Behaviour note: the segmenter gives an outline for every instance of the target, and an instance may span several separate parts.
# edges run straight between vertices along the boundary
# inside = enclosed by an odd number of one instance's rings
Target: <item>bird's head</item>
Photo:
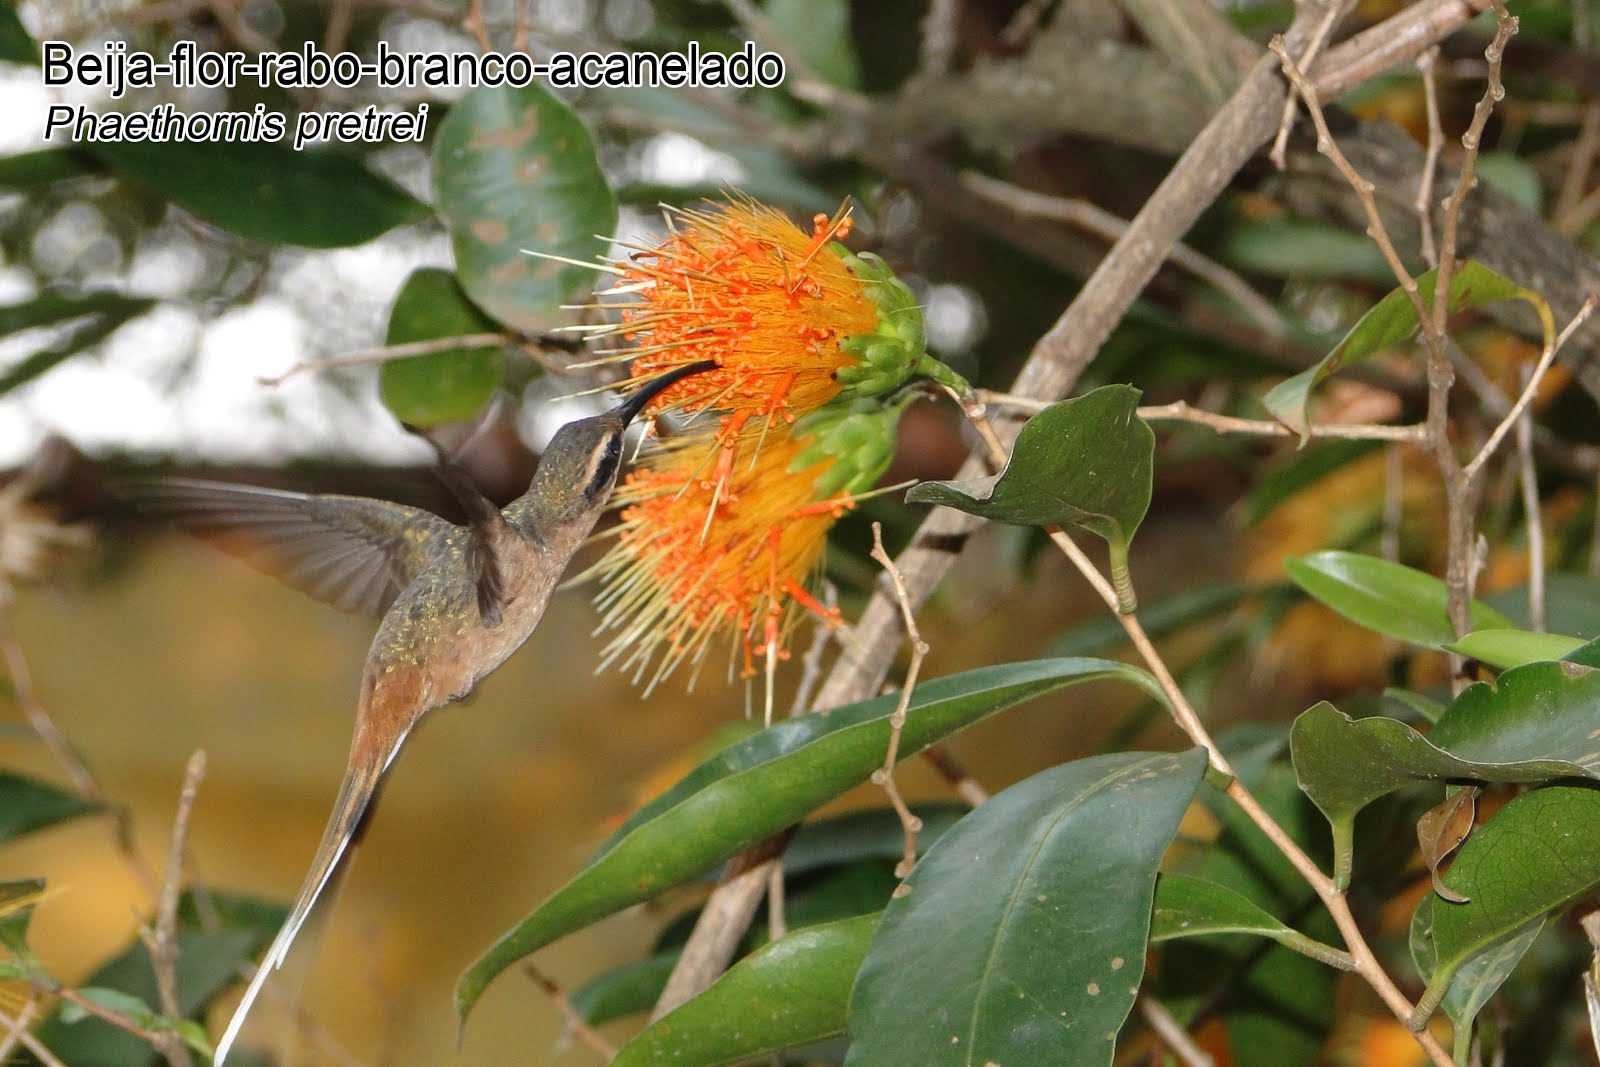
[[[529,493],[551,515],[567,515],[596,510],[603,507],[616,483],[622,460],[624,435],[630,422],[657,396],[683,379],[714,368],[716,364],[709,360],[679,367],[647,383],[609,411],[568,423],[558,430],[545,449]]]

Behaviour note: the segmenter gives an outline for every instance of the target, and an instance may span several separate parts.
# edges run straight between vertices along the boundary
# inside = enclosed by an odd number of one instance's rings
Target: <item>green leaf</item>
[[[0,306],[0,336],[28,330],[56,327],[64,328],[48,345],[17,361],[0,375],[0,396],[42,375],[60,363],[98,343],[128,321],[153,307],[157,301],[102,291],[78,294],[46,292],[24,303]]]
[[[1559,660],[1583,646],[1585,642],[1580,638],[1512,629],[1490,629],[1474,631],[1443,647],[1501,670],[1539,661]]]
[[[102,175],[107,171],[91,154],[75,148],[47,148],[0,158],[0,188],[24,190],[61,180]]]
[[[119,990],[86,985],[77,991],[82,998],[119,1015],[145,1029],[151,1029],[159,1017],[143,999]],[[86,1008],[76,1003],[64,1002],[58,1015],[63,1023],[71,1025],[92,1017]]]
[[[898,816],[891,809],[882,808],[854,812],[803,824],[790,841],[784,852],[785,877],[791,878],[827,867],[874,859],[896,861],[902,858],[904,850],[904,828]],[[927,849],[971,810],[967,805],[956,803],[911,805],[912,813],[923,822],[917,838],[919,853]]]
[[[40,60],[39,49],[20,20],[12,0],[0,0],[0,61],[38,65]]]
[[[849,1064],[1069,1064],[1080,1067],[1112,1063],[1116,1033],[1130,1011],[1142,979],[1157,869],[1207,765],[1203,748],[1178,754],[1122,753],[1089,758],[1049,769],[999,793],[952,829],[918,864],[888,907],[851,996]]]
[[[599,276],[595,271],[530,255],[529,251],[588,261],[616,228],[616,201],[599,167],[589,131],[563,102],[541,87],[522,88],[481,87],[471,91],[454,106],[438,130],[433,155],[438,211],[452,234],[459,283],[472,300],[498,321],[528,334],[546,330],[559,321],[559,308],[575,291],[588,291]]]
[[[1158,640],[1191,625],[1222,616],[1252,598],[1263,594],[1272,588],[1258,583],[1222,583],[1218,584],[1201,584],[1146,603],[1139,609],[1139,621],[1147,636]],[[1097,613],[1089,619],[1075,625],[1054,639],[1047,648],[1051,656],[1090,655],[1123,645],[1127,640],[1126,631],[1116,617],[1107,613]]]
[[[1576,635],[1586,639],[1600,638],[1600,578],[1585,573],[1552,572],[1545,575],[1545,630],[1552,633]],[[1533,629],[1529,613],[1528,585],[1522,583],[1484,596],[1485,601],[1501,612],[1514,623],[1525,629]]]
[[[1600,881],[1600,790],[1584,785],[1554,785],[1516,796],[1467,839],[1444,878],[1445,885],[1468,900],[1458,904],[1432,899],[1432,941],[1434,968],[1418,1010],[1424,1014],[1447,993],[1455,976],[1467,963],[1504,947],[1508,941],[1525,934],[1527,926],[1589,894]]]
[[[1124,611],[1132,610],[1131,590],[1125,589],[1128,546],[1149,505],[1152,483],[1154,438],[1151,429],[1135,414],[1140,392],[1129,385],[1111,385],[1052,405],[1029,420],[1022,428],[1006,466],[999,475],[959,482],[926,482],[912,488],[905,498],[911,502],[938,504],[996,521],[1025,525],[1076,525],[1099,535],[1109,543],[1113,574],[1123,576],[1118,585]]]
[[[1483,152],[1477,159],[1475,173],[1485,184],[1498,190],[1536,216],[1543,216],[1543,187],[1538,174],[1529,163],[1511,151]]]
[[[1380,283],[1392,283],[1394,275],[1381,251],[1369,238],[1348,228],[1300,219],[1277,218],[1255,221],[1240,221],[1231,226],[1223,243],[1221,256],[1231,265],[1249,272],[1280,277],[1296,276],[1353,278]]]
[[[184,1019],[198,1016],[214,999],[238,980],[238,966],[264,947],[282,921],[287,909],[247,899],[208,893],[202,906],[191,892],[180,900],[176,973],[179,1010]],[[46,1018],[37,1031],[38,1038],[65,1063],[87,1066],[156,1067],[164,1061],[144,1040],[93,1017],[70,1026],[59,1011]],[[128,948],[84,980],[85,985],[118,991],[147,1005],[159,1003],[160,995],[144,942],[136,938]],[[220,929],[202,928],[199,924],[199,913],[217,919]],[[177,1029],[187,1042],[189,1037],[181,1026]]]
[[[505,363],[503,346],[454,347],[440,352],[386,361],[379,371],[379,394],[383,404],[401,421],[425,428],[473,417],[487,404],[501,384]],[[421,268],[413,272],[399,291],[390,314],[385,344],[390,345],[496,332],[496,324],[468,301],[451,272],[437,268]]]
[[[1341,887],[1348,884],[1354,816],[1371,801],[1405,785],[1424,780],[1465,780],[1527,784],[1565,777],[1600,777],[1600,754],[1587,736],[1594,726],[1592,709],[1600,698],[1600,670],[1564,663],[1535,663],[1502,673],[1495,688],[1481,682],[1468,688],[1449,706],[1427,738],[1401,722],[1379,715],[1355,721],[1324,701],[1297,717],[1291,731],[1292,759],[1302,789],[1330,822],[1335,846],[1335,877]]]
[[[0,881],[0,943],[12,957],[6,978],[30,977],[42,973],[37,960],[27,942],[28,929],[34,908],[43,894],[45,886],[44,880],[28,878]]]
[[[1302,444],[1310,438],[1309,407],[1310,392],[1317,384],[1338,371],[1412,337],[1419,327],[1415,306],[1403,288],[1397,287],[1379,301],[1317,365],[1277,385],[1263,397],[1263,403],[1273,416],[1301,435]],[[1522,299],[1535,308],[1544,323],[1547,340],[1553,340],[1554,326],[1550,309],[1541,296],[1508,280],[1476,261],[1466,261],[1450,277],[1448,311],[1452,313],[1506,299]],[[1431,270],[1415,278],[1424,307],[1432,307],[1437,272]]]
[[[783,42],[785,51],[799,57],[828,83],[853,90],[860,87],[860,62],[851,36],[850,9],[846,0],[767,0],[766,15],[776,31],[776,39]]]
[[[818,1040],[844,1031],[851,988],[881,916],[876,913],[800,929],[761,948],[733,966],[705,990],[647,1027],[621,1048],[611,1062],[613,1067],[679,1062],[714,1067]]]
[[[1443,648],[1457,639],[1448,619],[1448,592],[1444,581],[1422,572],[1387,560],[1351,552],[1328,550],[1285,560],[1286,573],[1305,592],[1342,615],[1375,632],[1420,646]],[[1469,604],[1473,630],[1514,628],[1510,621],[1479,600]]]
[[[1248,934],[1269,938],[1294,951],[1326,963],[1339,958],[1338,950],[1314,940],[1287,925],[1235,890],[1214,882],[1178,873],[1163,873],[1158,877],[1149,938],[1152,943],[1191,937],[1226,934]],[[1349,966],[1341,960],[1337,966]]]
[[[588,1025],[598,1025],[648,1010],[657,1001],[681,955],[680,949],[656,953],[644,959],[624,964],[587,982],[572,993],[570,999],[574,1010]]]
[[[99,142],[90,146],[115,171],[201,219],[246,238],[266,243],[329,249],[360,244],[398,226],[427,218],[429,208],[351,156],[324,150],[295,150],[277,142]]]
[[[899,694],[888,694],[874,700],[789,719],[725,749],[626,820],[579,873],[491,947],[461,975],[456,988],[456,1010],[463,1021],[489,982],[512,963],[558,938],[617,911],[643,901],[710,868],[736,852],[796,822],[828,800],[866,780],[882,763]],[[914,692],[899,750],[902,759],[1003,709],[1067,685],[1112,677],[1130,683],[1159,698],[1160,689],[1146,672],[1109,660],[1061,659],[998,665],[921,683]]]
[[[1459,1064],[1469,1062],[1463,1054],[1470,1040],[1472,1024],[1481,1008],[1506,980],[1545,926],[1545,917],[1540,917],[1495,942],[1459,966],[1452,978],[1440,1004],[1456,1030],[1456,1059]],[[1409,938],[1413,960],[1424,982],[1430,981],[1437,969],[1433,936],[1433,920],[1436,898],[1429,894],[1420,899],[1410,927]],[[1442,902],[1436,906],[1451,906]]]
[[[6,771],[0,771],[0,845],[29,832],[99,810],[99,805],[40,781]]]

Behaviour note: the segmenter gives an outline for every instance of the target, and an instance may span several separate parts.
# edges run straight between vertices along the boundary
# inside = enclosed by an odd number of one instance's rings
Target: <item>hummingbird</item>
[[[461,527],[425,510],[358,496],[312,495],[197,480],[168,479],[138,491],[142,505],[202,534],[237,533],[253,548],[246,560],[342,610],[382,615],[362,675],[354,736],[337,799],[303,885],[215,1049],[214,1064],[222,1066],[266,980],[279,966],[363,829],[377,790],[412,728],[427,711],[465,697],[530,637],[565,569],[600,517],[619,475],[625,429],[650,402],[678,381],[717,365],[703,360],[652,379],[608,412],[566,424],[549,441],[527,492],[501,510],[481,494],[468,475],[437,447],[439,477],[464,509],[469,523]]]

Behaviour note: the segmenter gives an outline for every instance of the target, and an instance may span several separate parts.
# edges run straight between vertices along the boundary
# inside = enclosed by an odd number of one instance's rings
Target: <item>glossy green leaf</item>
[[[826,867],[868,860],[899,861],[904,854],[904,827],[892,809],[879,808],[855,812],[803,824],[791,839],[784,852],[784,870],[790,879]],[[916,840],[920,855],[971,810],[967,805],[952,802],[912,805],[911,810],[923,823]]]
[[[1292,950],[1323,962],[1329,962],[1340,955],[1340,951],[1308,937],[1284,923],[1246,897],[1225,885],[1178,873],[1163,873],[1158,877],[1149,938],[1151,943],[1208,935],[1245,934],[1266,937]]]
[[[1472,1024],[1481,1009],[1504,982],[1544,928],[1546,919],[1541,916],[1490,945],[1458,967],[1440,1003],[1455,1029],[1456,1061],[1467,1064]],[[1412,958],[1424,982],[1428,982],[1437,970],[1433,937],[1433,919],[1435,907],[1452,906],[1428,894],[1419,903],[1411,923],[1409,935]]]
[[[745,1061],[763,1054],[806,1044],[844,1031],[851,988],[881,916],[876,913],[800,929],[761,948],[733,966],[705,990],[644,1029],[617,1052],[611,1067],[625,1067],[672,1062],[709,1066]]]
[[[38,65],[40,58],[38,47],[20,20],[16,10],[14,0],[0,0],[0,61]]]
[[[847,0],[767,0],[766,14],[776,31],[776,39],[783,42],[785,52],[796,56],[829,83],[854,90],[860,86],[860,62],[851,36],[850,7]]]
[[[577,875],[495,943],[459,978],[456,990],[457,1014],[463,1021],[489,982],[509,965],[554,940],[621,909],[643,901],[710,868],[736,852],[799,820],[828,800],[866,780],[882,763],[899,694],[888,694],[874,700],[789,719],[725,749],[626,820]],[[999,711],[1064,686],[1100,679],[1119,679],[1159,696],[1159,688],[1146,672],[1109,660],[1059,659],[992,666],[922,683],[914,691],[899,751],[902,759]]]
[[[361,244],[389,230],[427,217],[430,209],[350,155],[315,149],[298,151],[278,142],[176,141],[162,142],[100,141],[91,147],[115,172],[206,221],[241,236],[266,243],[328,248]]]
[[[959,482],[926,482],[912,488],[905,498],[911,502],[938,504],[996,521],[1025,525],[1076,525],[1096,534],[1108,541],[1113,571],[1125,574],[1128,546],[1149,505],[1152,485],[1154,437],[1150,427],[1135,415],[1140,392],[1129,385],[1110,385],[1050,406],[1024,424],[1005,468],[999,475]],[[1124,595],[1125,610],[1133,607]]]
[[[1501,670],[1539,661],[1559,660],[1584,645],[1583,639],[1556,634],[1539,633],[1513,629],[1491,629],[1474,631],[1442,647]]]
[[[1600,671],[1569,664],[1537,663],[1503,673],[1495,689],[1481,682],[1460,694],[1426,738],[1401,722],[1379,715],[1355,721],[1324,701],[1297,717],[1291,732],[1292,757],[1302,789],[1330,821],[1335,847],[1335,876],[1341,887],[1348,884],[1354,818],[1359,811],[1378,797],[1414,782],[1429,780],[1468,780],[1510,783],[1535,783],[1565,777],[1600,777],[1600,750],[1583,736],[1593,729],[1592,707],[1600,695]]]
[[[460,285],[473,301],[498,321],[528,334],[546,330],[560,322],[560,306],[575,293],[591,290],[600,276],[596,271],[530,255],[529,251],[587,261],[604,250],[602,242],[616,230],[617,203],[599,167],[592,138],[577,116],[559,99],[541,87],[477,87],[456,103],[438,130],[432,156],[438,211],[451,233]]]
[[[997,794],[950,831],[916,866],[886,910],[851,997],[849,1064],[959,1065],[1060,1063],[1084,1067],[1112,1063],[1116,1034],[1130,1010],[1142,979],[1157,868],[1198,785],[1207,760],[1204,749],[1175,754],[1121,753],[1080,760],[1044,771]]]
[[[1414,303],[1404,289],[1397,287],[1379,301],[1317,365],[1277,385],[1262,398],[1265,406],[1276,418],[1301,435],[1302,443],[1310,438],[1308,407],[1311,392],[1317,384],[1338,371],[1412,337],[1420,327]],[[1450,277],[1448,310],[1452,313],[1506,299],[1522,299],[1535,308],[1545,325],[1546,336],[1553,339],[1554,325],[1549,307],[1540,296],[1509,281],[1475,260],[1462,263]],[[1431,309],[1437,272],[1430,271],[1415,278],[1424,306]]]
[[[379,373],[379,398],[400,421],[427,428],[446,422],[469,419],[482,410],[500,386],[505,364],[504,347],[496,345],[457,348],[384,362]],[[421,268],[412,273],[400,290],[391,309],[385,344],[392,345],[496,332],[497,325],[468,300],[449,271],[436,268]]]
[[[1584,785],[1553,785],[1514,797],[1466,841],[1444,878],[1445,885],[1468,900],[1460,904],[1432,900],[1432,941],[1434,968],[1420,1006],[1424,1011],[1439,1002],[1462,967],[1526,931],[1527,926],[1589,894],[1600,882],[1600,789]]]
[[[1288,576],[1308,594],[1353,621],[1375,632],[1417,645],[1442,648],[1456,639],[1447,615],[1448,590],[1443,581],[1418,570],[1375,557],[1345,551],[1329,550],[1284,560]],[[1469,607],[1473,630],[1513,628],[1512,623],[1487,605],[1475,600]]]
[[[98,805],[46,783],[10,772],[0,771],[0,845],[24,834],[98,810]]]

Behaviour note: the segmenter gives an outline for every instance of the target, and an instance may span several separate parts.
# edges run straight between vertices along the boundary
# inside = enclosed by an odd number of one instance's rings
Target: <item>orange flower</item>
[[[754,450],[754,462],[737,464],[726,479],[706,476],[719,447],[714,431],[704,430],[677,439],[648,455],[617,495],[623,507],[617,542],[595,568],[606,586],[596,602],[604,615],[600,631],[616,631],[604,652],[603,667],[617,662],[641,681],[659,655],[647,687],[652,687],[687,661],[699,669],[715,637],[725,635],[742,655],[742,676],[755,675],[757,659],[786,659],[785,643],[804,606],[830,621],[837,615],[823,608],[806,589],[821,562],[828,530],[853,500],[849,495],[816,501],[816,480],[837,461],[828,456],[796,473],[790,469],[812,438],[784,434]]]
[[[691,378],[658,398],[652,411],[676,407],[690,413],[710,408],[786,418],[822,406],[840,392],[836,371],[856,361],[840,345],[847,338],[876,332],[879,312],[867,281],[855,273],[834,239],[846,236],[851,226],[847,207],[830,217],[816,214],[809,236],[777,210],[748,201],[735,201],[706,211],[685,209],[673,214],[673,234],[656,247],[634,247],[628,260],[618,265],[620,282],[611,292],[633,294],[637,302],[621,309],[621,322],[602,331],[623,339],[619,355],[633,361],[634,381],[643,381],[667,370],[710,358],[720,369]]]

